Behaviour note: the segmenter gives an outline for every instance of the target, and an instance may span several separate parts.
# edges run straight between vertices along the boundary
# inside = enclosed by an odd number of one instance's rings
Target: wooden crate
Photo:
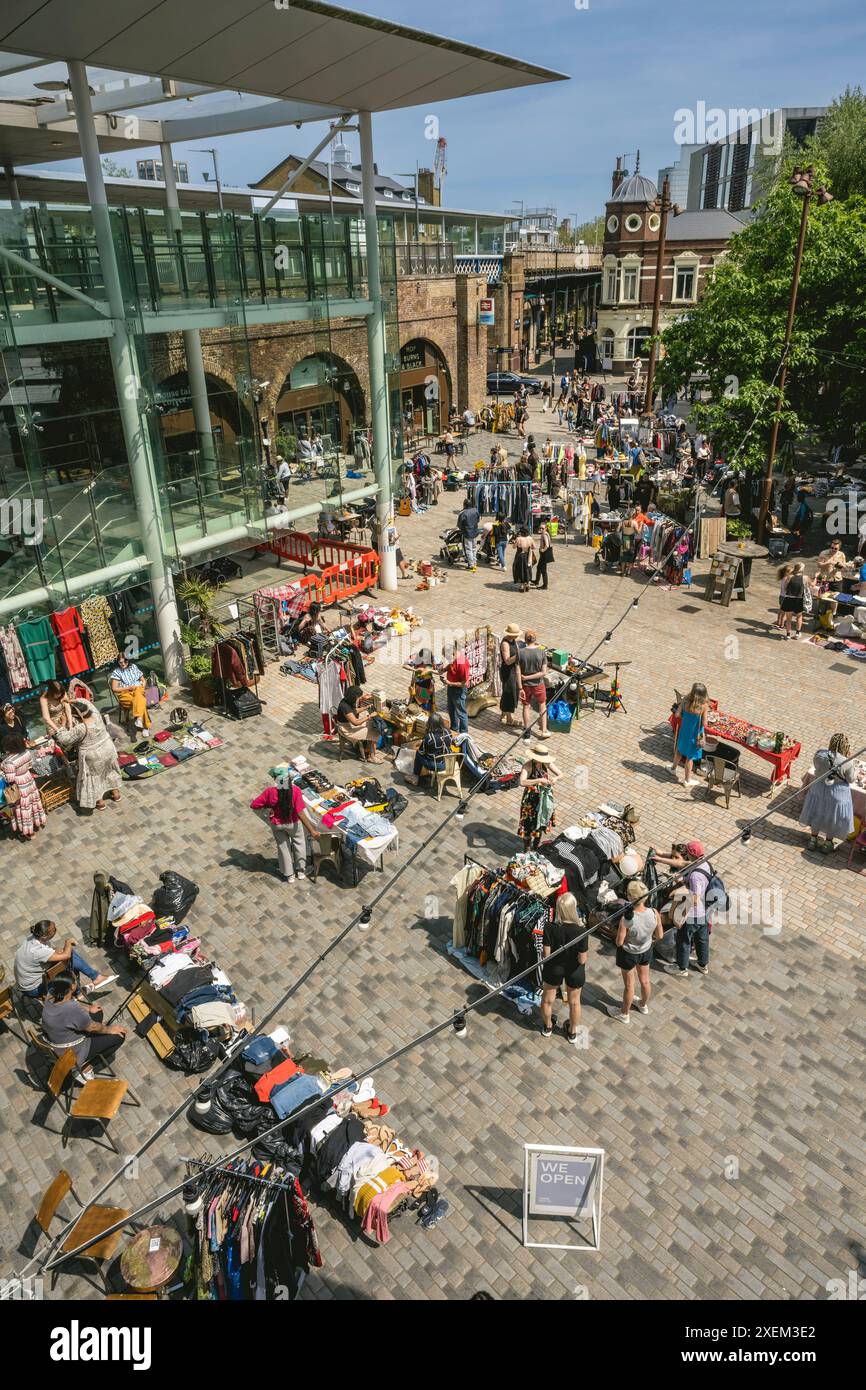
[[[176,1046],[170,1034],[161,1022],[155,1022],[146,1035],[147,1040],[154,1049],[159,1057],[163,1060],[173,1052]],[[130,1014],[138,1024],[152,1012],[149,1006],[142,997],[140,993],[136,993],[130,1000],[127,1007]]]

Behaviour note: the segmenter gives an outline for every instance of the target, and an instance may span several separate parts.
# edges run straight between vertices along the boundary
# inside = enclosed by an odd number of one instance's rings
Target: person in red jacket
[[[249,804],[253,810],[267,810],[269,823],[277,845],[279,872],[284,881],[290,883],[306,877],[307,848],[304,833],[305,826],[312,837],[318,837],[320,832],[307,813],[299,786],[283,774],[278,774],[276,784],[267,788]]]

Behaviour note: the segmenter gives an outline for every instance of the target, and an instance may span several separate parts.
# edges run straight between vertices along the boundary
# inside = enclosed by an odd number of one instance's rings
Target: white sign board
[[[495,326],[495,321],[494,300],[490,298],[482,298],[479,302],[479,325],[484,326]]]
[[[523,1241],[524,1248],[542,1248],[600,1250],[604,1149],[596,1148],[526,1144],[524,1150]],[[559,1218],[578,1223],[592,1223],[592,1244],[566,1244],[530,1241],[528,1227],[530,1216]]]

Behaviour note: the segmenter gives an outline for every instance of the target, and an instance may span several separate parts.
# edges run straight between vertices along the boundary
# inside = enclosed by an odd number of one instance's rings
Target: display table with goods
[[[182,718],[183,714],[169,729],[145,737],[135,744],[131,751],[117,753],[123,780],[132,782],[147,779],[203,753],[223,747],[225,742],[199,721],[191,722]]]
[[[724,541],[718,545],[716,553],[729,559],[740,560],[743,566],[744,586],[749,588],[753,560],[765,558],[770,554],[768,548],[753,541],[742,539],[738,540]]]
[[[739,717],[724,713],[719,710],[717,701],[711,699],[709,712],[706,722],[706,735],[709,741],[704,749],[705,757],[712,756],[714,740],[746,749],[771,765],[771,792],[783,781],[790,779],[792,765],[801,752],[801,744],[791,736],[779,731],[774,732],[751,723]],[[668,721],[677,737],[680,722],[675,708],[671,713]]]
[[[581,710],[591,699],[593,710],[600,699],[604,702],[610,698],[610,690],[599,690],[600,684],[608,678],[604,667],[592,665],[561,649],[547,649],[548,671],[544,678],[548,693],[548,728],[553,732],[569,732],[574,719],[579,719]],[[558,698],[552,699],[558,690]]]
[[[184,1191],[187,1212],[193,1220],[197,1299],[231,1296],[238,1298],[296,1298],[310,1268],[324,1265],[305,1192],[351,1223],[374,1246],[390,1242],[394,1218],[413,1213],[424,1228],[437,1223],[448,1210],[436,1187],[440,1177],[438,1159],[398,1135],[389,1105],[378,1098],[372,1077],[355,1079],[349,1067],[335,1065],[314,1042],[295,1045],[286,1026],[250,1039],[214,1084],[201,1087],[187,1113],[191,1125],[207,1134],[234,1135],[241,1141],[255,1140],[250,1154],[229,1161],[212,1174],[202,1173],[205,1161],[189,1159],[191,1181]],[[239,1237],[247,1223],[238,1220],[212,1228],[208,1219],[218,1193],[231,1191],[233,1205],[271,1203],[261,1178],[290,1195],[273,1208],[278,1223],[268,1239],[261,1238],[263,1221],[258,1217],[247,1226],[248,1241]]]
[[[384,790],[373,776],[360,777],[345,785],[335,785],[333,779],[314,767],[302,755],[287,761],[284,769],[301,790],[307,812],[324,832],[339,839],[342,853],[352,864],[353,884],[357,884],[358,864],[364,864],[384,872],[384,856],[386,852],[396,853],[399,845],[399,833],[393,821],[405,808],[405,799],[394,789]]]

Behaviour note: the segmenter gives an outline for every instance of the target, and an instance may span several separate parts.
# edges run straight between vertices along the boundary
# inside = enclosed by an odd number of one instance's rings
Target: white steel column
[[[359,117],[361,164],[369,300],[373,310],[366,318],[370,380],[373,465],[378,486],[377,511],[380,546],[379,587],[387,591],[397,591],[396,545],[392,541],[394,522],[391,470],[391,438],[386,359],[386,327],[381,281],[372,135],[372,121],[370,112],[360,112]]]
[[[113,323],[113,335],[108,339],[120,417],[129,464],[144,554],[149,562],[149,576],[158,631],[168,681],[173,684],[180,678],[182,654],[178,616],[172,573],[166,554],[158,486],[146,430],[140,410],[142,388],[134,342],[128,326],[106,195],[85,64],[78,59],[67,63],[89,199],[92,208],[97,249]]]
[[[201,460],[201,476],[217,479],[216,453],[212,429],[200,335],[198,330],[188,329],[183,331],[184,346],[196,434]],[[160,146],[164,175],[166,206],[172,231],[179,232],[182,226],[171,144],[163,141]]]

